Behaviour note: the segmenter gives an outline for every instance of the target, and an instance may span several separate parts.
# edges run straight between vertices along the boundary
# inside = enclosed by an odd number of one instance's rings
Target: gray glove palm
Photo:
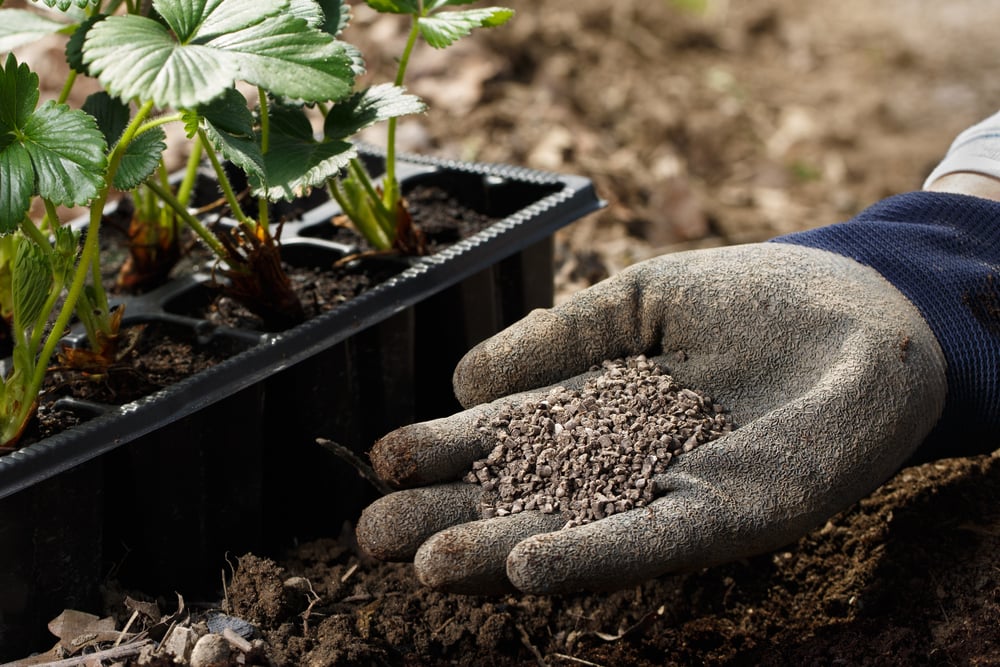
[[[450,417],[400,428],[378,442],[371,453],[376,472],[394,487],[412,487],[384,496],[364,511],[357,528],[359,543],[370,553],[386,560],[413,560],[421,582],[440,589],[481,594],[516,588],[534,594],[619,588],[666,572],[698,568],[763,552],[785,545],[876,488],[905,462],[938,420],[946,394],[945,363],[936,339],[914,306],[874,270],[829,252],[785,244],[754,244],[668,255],[641,263],[549,310],[537,311],[470,351],[456,369],[454,381],[457,398],[470,409]],[[562,516],[530,512],[483,520],[480,515],[481,486],[456,481],[496,444],[475,427],[478,419],[551,384],[579,385],[588,368],[603,360],[653,352],[681,384],[702,390],[731,410],[735,431],[679,457],[654,482],[663,494],[647,506],[566,530]]]

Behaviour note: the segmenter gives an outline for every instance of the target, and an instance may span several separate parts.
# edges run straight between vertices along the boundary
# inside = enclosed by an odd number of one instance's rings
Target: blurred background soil
[[[421,46],[411,63],[411,88],[430,102],[430,114],[401,124],[404,150],[481,161],[512,163],[590,176],[609,207],[559,233],[557,244],[558,299],[656,253],[749,242],[842,220],[883,197],[917,188],[960,130],[1000,108],[999,2],[908,0],[809,2],[794,0],[575,0],[515,0],[516,18],[505,28],[481,32],[443,54]],[[1000,665],[1000,465],[996,456],[944,460],[904,470],[879,490],[785,550],[701,572],[668,576],[627,591],[606,595],[488,600],[417,591],[409,565],[383,566],[360,558],[341,542],[309,545],[278,566],[248,561],[235,574],[265,581],[293,574],[308,576],[323,599],[305,632],[301,615],[253,612],[276,628],[271,638],[293,664],[331,664],[337,660],[397,664],[669,664]],[[376,19],[362,4],[347,37],[368,53],[372,81],[389,79],[405,28],[395,20]],[[248,614],[257,593],[234,580],[232,605]],[[43,46],[24,55],[40,64],[46,60]]]

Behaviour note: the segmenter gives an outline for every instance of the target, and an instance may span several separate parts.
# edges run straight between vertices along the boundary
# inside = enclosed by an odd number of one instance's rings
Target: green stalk
[[[156,127],[170,123],[183,120],[183,114],[179,113],[161,116],[156,118],[143,124],[136,132],[136,136]]]
[[[252,232],[254,231],[254,224],[246,215],[243,211],[233,190],[232,186],[218,157],[207,137],[203,129],[198,129],[198,136],[209,159],[215,172],[221,189],[234,217]]]
[[[153,108],[153,101],[148,101],[140,107],[134,119],[130,122],[110,157],[104,185],[90,209],[90,222],[85,243],[64,303],[50,331],[28,384],[26,396],[36,396],[40,390],[48,365],[56,346],[68,324],[77,302],[83,291],[88,272],[99,250],[99,230],[105,204],[110,192],[110,185],[123,157],[125,149],[133,139],[140,125]]]
[[[352,159],[349,168],[355,181],[359,182],[364,189],[372,205],[375,222],[384,236],[388,238],[388,242],[384,248],[388,249],[392,245],[392,241],[395,237],[395,207],[390,208],[381,200],[364,167],[358,159]]]
[[[61,104],[66,102],[69,97],[77,76],[76,70],[70,68],[69,72],[63,86],[57,99],[57,102]]]
[[[396,176],[396,136],[397,118],[393,117],[388,120],[386,159],[386,172],[383,188],[383,200],[387,208],[395,214],[396,205],[399,197]],[[394,83],[397,86],[402,86],[409,60],[419,35],[419,16],[413,16],[411,28],[404,50],[400,59]],[[419,12],[423,13],[422,2]]]
[[[177,192],[177,198],[185,207],[189,205],[192,192],[197,179],[197,171],[201,161],[202,153],[202,146],[200,136],[196,136],[193,141],[186,165],[185,173]]]
[[[154,181],[147,181],[146,185],[151,190],[179,216],[210,248],[215,255],[221,259],[226,259],[226,252],[220,241],[194,216],[189,212],[183,202],[165,187]]]
[[[328,184],[328,191],[340,206],[342,211],[352,222],[357,229],[371,245],[380,250],[386,250],[392,247],[392,239],[385,235],[381,226],[375,218],[375,213],[368,214],[372,206],[379,206],[381,202],[377,199],[371,200],[357,194],[358,185],[349,180],[340,182],[332,179]],[[353,189],[355,194],[353,198],[350,192],[341,191],[341,186],[346,190]],[[368,206],[368,211],[362,210],[364,206]]]
[[[54,204],[50,200],[42,199],[46,214],[42,222],[43,229],[53,230],[59,226],[60,222],[57,211]]]
[[[23,233],[39,246],[47,252],[51,252],[51,246],[49,240],[27,215],[25,216],[20,226]],[[51,206],[50,202],[46,201],[45,204]]]
[[[269,149],[270,124],[269,117],[269,109],[267,93],[263,88],[258,86],[258,95],[260,111],[261,135],[261,154],[266,155]],[[266,197],[258,197],[258,223],[266,233],[269,228],[269,203]]]

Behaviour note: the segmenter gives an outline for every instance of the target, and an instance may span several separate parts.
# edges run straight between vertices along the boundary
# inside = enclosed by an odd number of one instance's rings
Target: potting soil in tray
[[[57,364],[47,377],[37,418],[25,433],[22,446],[79,424],[100,413],[108,406],[122,405],[141,398],[212,366],[246,349],[246,340],[227,339],[225,335],[212,336],[207,340],[197,341],[195,333],[162,323],[154,322],[123,328],[120,356],[108,369],[100,371],[76,370]],[[296,292],[310,317],[320,315],[376,286],[407,268],[407,258],[391,254],[375,255],[352,229],[336,229],[331,220],[328,232],[362,251],[353,261],[334,263],[341,255],[322,253],[328,266],[313,266],[318,254],[311,252],[305,266],[286,263],[285,268]],[[414,221],[427,236],[429,252],[439,251],[494,224],[498,218],[468,208],[439,188],[418,185],[408,196]],[[203,319],[217,326],[254,331],[261,328],[260,321],[243,306],[208,283],[193,288],[167,304],[167,310],[183,316]],[[119,244],[107,243],[105,253],[122,257]],[[111,289],[115,274],[109,271],[105,277]]]

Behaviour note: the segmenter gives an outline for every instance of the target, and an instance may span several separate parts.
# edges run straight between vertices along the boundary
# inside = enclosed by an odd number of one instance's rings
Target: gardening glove
[[[357,526],[358,543],[371,554],[386,560],[414,560],[417,577],[426,585],[442,590],[490,594],[514,588],[537,594],[621,588],[664,573],[694,569],[765,552],[787,544],[872,491],[908,460],[942,416],[948,387],[945,353],[919,307],[870,264],[848,258],[844,248],[818,249],[789,236],[785,241],[670,254],[640,263],[548,310],[539,310],[474,348],[460,361],[453,378],[457,397],[468,409],[450,417],[407,426],[386,435],[370,452],[375,471],[392,486],[406,488],[381,498],[364,511]],[[533,511],[482,519],[483,487],[460,481],[475,460],[486,457],[497,443],[490,433],[477,427],[510,404],[541,397],[549,386],[580,387],[592,367],[606,360],[641,354],[653,357],[683,386],[702,390],[729,410],[735,426],[731,433],[677,457],[652,481],[660,496],[646,506],[566,529],[564,516]]]

